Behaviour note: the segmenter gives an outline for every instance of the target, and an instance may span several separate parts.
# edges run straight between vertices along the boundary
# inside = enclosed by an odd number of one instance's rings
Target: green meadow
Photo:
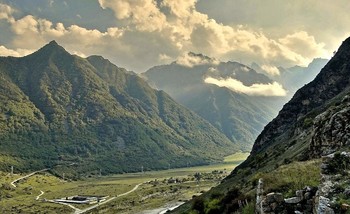
[[[76,181],[63,180],[52,175],[48,172],[42,172],[20,181],[16,183],[17,187],[11,187],[10,182],[24,175],[17,174],[13,175],[4,172],[0,172],[0,212],[6,213],[74,213],[73,209],[65,205],[50,203],[44,200],[49,200],[76,195],[88,195],[116,197],[121,194],[132,190],[137,184],[141,184],[138,189],[127,195],[115,199],[88,212],[93,213],[97,211],[101,213],[115,212],[128,213],[138,212],[147,209],[151,209],[160,207],[169,202],[180,201],[185,201],[189,199],[194,195],[198,195],[216,185],[241,162],[249,155],[246,153],[237,153],[227,157],[223,162],[211,165],[172,169],[157,171],[148,171],[136,173],[120,174],[107,176],[86,178]],[[72,205],[80,210],[86,208],[92,205]],[[201,178],[199,183],[194,177],[194,173],[201,173]],[[171,178],[176,179],[182,182],[172,183],[170,182]],[[36,198],[42,191],[44,192],[37,201]]]

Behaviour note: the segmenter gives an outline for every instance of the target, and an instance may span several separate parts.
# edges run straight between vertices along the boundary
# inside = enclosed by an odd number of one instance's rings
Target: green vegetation
[[[203,119],[175,102],[164,92],[154,90],[143,80],[133,73],[114,65],[101,57],[93,56],[86,59],[71,55],[55,43],[51,42],[40,50],[28,56],[21,58],[6,57],[0,58],[0,160],[0,170],[9,172],[11,164],[18,171],[31,171],[35,169],[52,168],[52,173],[61,176],[64,171],[67,177],[78,179],[87,175],[97,175],[102,168],[102,174],[134,172],[141,171],[141,165],[145,170],[166,169],[170,166],[177,167],[204,165],[222,161],[222,157],[238,151],[238,147],[225,136]]]
[[[307,186],[315,187],[319,185],[320,181],[320,166],[321,160],[311,160],[313,161],[301,162],[294,162],[290,164],[280,166],[280,167],[273,171],[273,173],[265,172],[256,173],[251,180],[252,183],[255,187],[258,181],[261,177],[264,181],[264,191],[268,193],[271,192],[276,192],[283,193],[286,198],[295,196],[295,191],[302,189]]]
[[[336,213],[344,214],[349,213],[350,195],[350,188],[349,190],[350,182],[350,170],[349,172],[350,157],[346,154],[341,153],[337,151],[332,158],[325,158],[323,170],[323,174],[327,175],[328,182],[333,183],[334,185],[329,193],[327,197],[333,199],[332,203],[330,204]]]
[[[327,162],[328,164],[328,169],[329,173],[333,174],[346,173],[350,168],[350,158],[346,156],[341,154],[342,153],[336,152],[338,153],[335,153],[333,158]]]
[[[320,180],[320,167],[321,160],[310,160],[312,161],[300,162],[293,162],[279,167],[271,171],[258,171],[254,173],[247,173],[247,171],[240,170],[234,180],[230,179],[226,179],[219,186],[215,187],[207,193],[193,200],[191,204],[187,204],[180,208],[176,213],[236,213],[253,213],[254,207],[257,182],[261,177],[264,181],[264,193],[275,192],[283,193],[285,197],[290,197],[295,196],[295,191],[302,189],[307,186],[318,187]]]
[[[149,171],[142,173],[138,173],[120,174],[100,177],[96,176],[82,179],[78,181],[63,180],[46,172],[34,175],[17,183],[17,188],[12,187],[9,183],[15,179],[22,176],[17,174],[12,176],[8,173],[0,172],[0,205],[2,213],[8,213],[13,211],[17,213],[34,213],[57,212],[68,213],[73,210],[67,206],[60,205],[42,201],[42,199],[51,199],[64,198],[68,196],[79,195],[108,195],[111,197],[116,196],[129,191],[134,188],[137,184],[143,183],[136,191],[125,196],[113,200],[106,204],[100,206],[97,210],[101,213],[134,213],[147,209],[152,209],[161,207],[170,202],[185,201],[191,199],[194,195],[198,195],[217,185],[227,174],[224,169],[233,169],[238,163],[243,161],[247,154],[238,153],[240,154],[230,156],[230,162],[225,162],[207,166],[182,168],[157,171]],[[201,173],[201,177],[200,184],[196,182],[194,174],[199,172]],[[79,209],[84,209],[91,205],[73,205]],[[40,190],[44,192],[38,201],[34,199],[40,194]],[[175,180],[179,182],[174,183]]]

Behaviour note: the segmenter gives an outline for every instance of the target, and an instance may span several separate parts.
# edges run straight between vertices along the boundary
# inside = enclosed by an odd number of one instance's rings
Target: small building
[[[101,202],[106,200],[109,196],[85,196],[75,195],[77,196],[72,196],[64,198],[58,199],[53,200],[56,202],[66,203],[83,204],[93,204]]]

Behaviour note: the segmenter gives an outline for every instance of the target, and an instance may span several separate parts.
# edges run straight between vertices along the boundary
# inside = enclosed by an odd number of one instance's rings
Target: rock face
[[[341,147],[350,145],[350,100],[347,95],[338,105],[331,108],[316,117],[314,123],[314,134],[311,142],[310,149],[316,155],[325,155],[336,151]]]

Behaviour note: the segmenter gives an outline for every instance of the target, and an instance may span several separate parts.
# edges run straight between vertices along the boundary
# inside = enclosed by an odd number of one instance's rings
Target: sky
[[[54,39],[69,52],[84,57],[92,55],[101,55],[117,65],[139,73],[143,72],[156,65],[165,64],[188,56],[188,52],[201,53],[222,61],[236,61],[249,65],[254,61],[273,73],[278,66],[289,67],[296,65],[305,66],[315,58],[330,58],[333,53],[350,34],[350,3],[346,0],[228,0],[0,0],[0,56],[23,56],[31,53]]]

